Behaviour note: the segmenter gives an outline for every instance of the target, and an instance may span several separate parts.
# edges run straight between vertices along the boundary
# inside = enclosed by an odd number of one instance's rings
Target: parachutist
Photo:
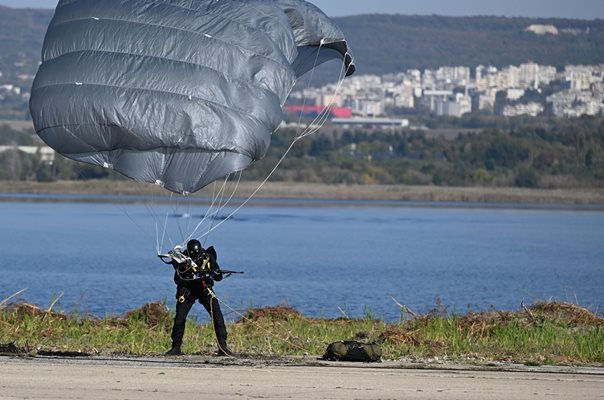
[[[218,356],[231,356],[232,354],[227,345],[227,331],[220,305],[212,289],[215,281],[223,280],[223,274],[217,262],[217,253],[213,247],[204,250],[200,242],[194,239],[187,242],[187,249],[183,251],[178,247],[171,251],[166,256],[160,256],[164,262],[171,264],[175,269],[174,280],[177,286],[176,297],[176,312],[171,337],[173,346],[165,355],[172,356],[182,354],[181,348],[184,335],[187,316],[195,301],[199,301],[207,311],[212,319],[213,324],[218,344]],[[168,258],[172,261],[166,262]]]
[[[49,25],[42,50],[43,58],[32,86],[29,105],[34,127],[39,137],[56,151],[76,161],[110,168],[136,181],[149,182],[172,192],[187,196],[218,180],[245,169],[267,154],[273,133],[277,131],[283,119],[283,106],[299,78],[319,65],[333,59],[343,61],[343,76],[353,75],[356,67],[345,36],[332,20],[319,9],[303,0],[196,1],[187,3],[188,7],[170,6],[172,2],[136,1],[83,1],[61,0]],[[179,354],[188,313],[197,299],[212,316],[221,356],[231,354],[226,345],[227,333],[219,303],[211,290],[214,282],[237,272],[219,270],[213,246],[204,251],[198,240],[191,240],[186,251],[176,250],[160,259],[174,266],[177,302],[170,355]],[[299,134],[295,141],[317,131],[312,127]]]

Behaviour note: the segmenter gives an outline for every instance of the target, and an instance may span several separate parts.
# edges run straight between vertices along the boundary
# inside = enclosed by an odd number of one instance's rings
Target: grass
[[[554,364],[589,364],[604,365],[604,318],[576,305],[564,303],[539,303],[515,312],[493,311],[460,315],[450,314],[437,309],[427,314],[392,323],[374,319],[370,313],[363,319],[314,319],[303,316],[289,307],[272,307],[248,310],[245,317],[228,325],[230,347],[238,354],[253,357],[277,357],[310,354],[322,355],[329,343],[340,340],[356,339],[381,343],[384,359],[416,358],[423,359],[437,358],[466,363],[505,361],[531,365]],[[21,353],[58,352],[112,355],[161,355],[170,347],[170,334],[173,317],[162,303],[152,303],[121,317],[94,318],[73,314],[47,312],[32,305],[20,303],[11,305],[0,311],[0,351]],[[214,354],[216,347],[212,325],[189,320],[182,350],[187,354]]]
[[[443,202],[515,203],[546,204],[571,204],[584,205],[604,203],[604,189],[600,188],[552,189],[551,190],[535,189],[476,187],[449,187],[394,185],[336,185],[284,182],[267,182],[255,197],[259,199],[264,198],[302,199],[377,200]],[[88,181],[61,181],[48,183],[16,181],[6,182],[2,190],[5,193],[31,193],[90,194],[139,195],[158,196],[155,201],[160,201],[161,196],[166,196],[168,192],[156,186],[148,184],[134,184],[129,180],[92,180]],[[245,198],[258,188],[259,182],[242,181],[238,186],[237,196]],[[198,196],[212,197],[212,188],[210,186],[193,195],[193,199]]]

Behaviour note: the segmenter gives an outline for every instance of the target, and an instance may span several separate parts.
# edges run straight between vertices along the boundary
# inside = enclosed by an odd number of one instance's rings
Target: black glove
[[[222,272],[220,269],[216,269],[212,271],[212,278],[216,281],[221,281],[223,278]]]

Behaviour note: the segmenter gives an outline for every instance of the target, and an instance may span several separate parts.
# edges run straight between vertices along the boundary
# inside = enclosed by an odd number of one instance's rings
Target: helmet
[[[198,257],[202,254],[204,250],[201,244],[198,240],[194,239],[190,240],[187,244],[187,251],[189,256],[193,258],[197,258]]]

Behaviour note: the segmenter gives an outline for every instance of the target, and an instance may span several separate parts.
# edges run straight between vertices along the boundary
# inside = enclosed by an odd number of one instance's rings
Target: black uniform
[[[176,313],[172,333],[172,349],[179,353],[185,330],[186,319],[191,308],[197,299],[202,304],[213,319],[213,324],[219,347],[218,355],[230,355],[227,345],[227,331],[219,302],[213,294],[212,288],[214,281],[221,281],[223,277],[219,266],[216,260],[217,256],[214,248],[210,247],[193,260],[198,268],[194,268],[186,263],[171,262],[175,270],[174,280],[177,286],[176,299]],[[182,254],[189,256],[186,250]]]

